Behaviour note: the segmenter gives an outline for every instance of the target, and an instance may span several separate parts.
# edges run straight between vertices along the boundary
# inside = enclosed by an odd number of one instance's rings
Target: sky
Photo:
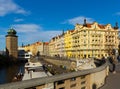
[[[76,23],[83,24],[83,20],[86,19],[87,21],[87,23],[92,23],[96,21],[97,22],[104,25],[106,24],[110,24],[115,27],[115,24],[117,21],[119,26],[120,22],[120,0],[0,0],[0,50],[4,50],[6,45],[5,44],[5,37],[7,34],[8,29],[13,28],[17,31],[18,41],[19,46],[21,46],[23,42],[24,46],[25,45],[33,43],[39,41],[49,41],[53,37],[62,33],[63,30],[66,31],[69,29],[74,29]]]

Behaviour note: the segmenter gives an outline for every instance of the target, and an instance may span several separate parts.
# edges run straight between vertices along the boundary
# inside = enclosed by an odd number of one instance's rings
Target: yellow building
[[[49,56],[55,56],[57,54],[56,51],[57,53],[56,48],[56,38],[58,37],[53,37],[49,42]]]
[[[64,47],[58,47],[58,44],[63,41],[60,41],[61,38],[58,36],[55,37],[51,39],[49,46],[49,52],[51,57],[51,55],[53,56],[57,54],[58,55],[60,55],[59,51],[60,49],[64,49],[64,56],[68,58],[80,59],[84,58],[95,57],[97,58],[108,57],[110,53],[111,54],[113,50],[118,50],[118,43],[119,45],[118,36],[118,27],[117,22],[115,27],[112,27],[111,24],[103,25],[96,23],[98,22],[91,23],[87,23],[85,19],[84,22],[84,24],[76,24],[75,28],[74,30],[70,30],[66,31],[63,37],[64,37]]]
[[[63,33],[61,35],[57,35],[57,36],[52,38],[49,42],[49,56],[53,56],[62,57],[66,57],[65,53],[64,44],[65,46],[64,37],[64,30]]]
[[[72,54],[77,56],[75,57],[82,58],[95,57],[100,58],[104,56],[106,57],[110,54],[113,49],[118,50],[118,43],[119,45],[118,38],[118,27],[116,23],[116,26],[114,28],[109,24],[105,25],[101,25],[96,22],[92,23],[93,24],[86,23],[86,20],[84,20],[84,24],[76,24],[75,29],[73,33],[74,37],[73,35],[73,42],[74,40],[73,45],[74,43],[73,49],[76,50],[74,54]]]
[[[92,57],[101,58],[104,56],[104,57],[108,57],[112,52],[112,51],[116,51],[117,53],[119,43],[118,36],[118,26],[117,22],[115,27],[110,26],[112,25],[111,24],[103,25],[96,23],[98,22],[91,23],[87,23],[85,19],[83,24],[76,24],[74,30],[69,30],[65,32],[65,33],[52,38],[49,42],[49,47],[47,46],[48,44],[47,42],[46,48],[42,48],[46,46],[41,46],[44,45],[40,42],[37,42],[26,46],[24,47],[26,51],[31,51],[33,55],[36,55],[39,50],[43,55],[55,56],[64,57],[70,58],[79,59],[80,59]],[[49,52],[49,53],[47,52],[48,50]],[[46,52],[44,51],[47,50]]]
[[[72,44],[72,32],[75,30],[68,30],[64,35],[64,40],[65,44],[64,42],[65,55],[66,57],[71,58],[73,56],[73,52],[71,51],[73,51],[72,47],[73,49]]]
[[[48,44],[50,43],[46,42],[37,42],[23,46],[24,50],[27,51],[32,52],[32,56],[38,55],[37,54],[39,51],[40,55],[48,55],[49,54],[48,51]]]
[[[37,47],[37,53],[38,51],[40,55],[45,56],[45,55],[48,56],[49,54],[49,43],[47,42],[40,42],[38,46]]]
[[[52,38],[49,42],[49,56],[59,56],[59,58],[61,54],[60,50],[64,48],[59,47],[61,46],[60,43],[61,43],[60,39],[61,39],[60,35],[57,36]]]
[[[34,57],[37,53],[38,52],[37,47],[39,44],[39,42],[35,42],[37,43],[29,44],[24,46],[24,50],[27,51],[32,52],[32,54]]]

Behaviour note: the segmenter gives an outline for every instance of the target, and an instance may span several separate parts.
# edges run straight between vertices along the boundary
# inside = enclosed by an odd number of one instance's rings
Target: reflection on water
[[[16,75],[17,76],[20,74],[24,74],[24,64],[21,65],[14,65],[6,67],[0,68],[0,84],[2,84],[12,82]]]

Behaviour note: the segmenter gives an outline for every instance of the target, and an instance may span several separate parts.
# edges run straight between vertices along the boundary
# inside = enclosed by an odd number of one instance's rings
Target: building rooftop
[[[12,28],[8,29],[7,33],[9,33],[5,36],[7,37],[8,36],[17,37],[19,36],[16,36],[17,32]]]
[[[11,35],[15,35],[17,32],[12,28],[11,28],[6,32]]]

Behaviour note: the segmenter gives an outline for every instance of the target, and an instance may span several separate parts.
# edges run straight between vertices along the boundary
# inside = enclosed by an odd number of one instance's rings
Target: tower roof
[[[11,28],[7,31],[8,35],[16,35],[17,32],[12,28]]]

